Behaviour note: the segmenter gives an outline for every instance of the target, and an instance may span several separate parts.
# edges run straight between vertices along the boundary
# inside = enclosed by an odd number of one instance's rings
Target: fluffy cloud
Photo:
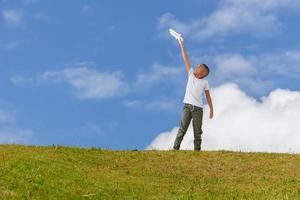
[[[277,54],[264,54],[260,56],[257,57],[256,62],[258,66],[265,74],[272,75],[282,75],[289,78],[299,78],[298,74],[300,73],[300,51],[293,50],[289,50],[289,51],[282,52]]]
[[[219,6],[213,13],[206,17],[186,22],[182,22],[176,19],[176,17],[171,13],[166,13],[159,17],[158,29],[165,30],[170,27],[171,27],[196,40],[202,40],[210,37],[227,35],[228,34],[244,32],[251,33],[257,36],[263,34],[268,34],[271,32],[275,31],[282,25],[276,14],[276,10],[287,8],[299,8],[300,4],[300,0],[289,0],[285,1],[277,0],[268,0],[264,1],[254,0],[243,0],[239,1],[231,0],[225,0],[220,2]]]
[[[259,95],[263,94],[274,86],[273,79],[268,78],[264,75],[265,67],[262,67],[260,62],[258,62],[259,58],[255,56],[246,56],[239,54],[225,53],[227,54],[211,55],[206,58],[206,59],[212,68],[210,76],[207,78],[210,80],[216,85],[220,85],[227,82],[233,82],[237,84],[242,88],[246,90],[250,93],[254,95]]]
[[[214,106],[214,113],[215,115],[213,119],[208,119],[208,108],[206,104],[204,108],[203,127],[203,142],[202,146],[204,150],[218,150],[222,149],[240,151],[256,151],[279,152],[300,152],[300,127],[299,123],[300,115],[300,91],[291,91],[287,89],[278,88],[270,92],[268,96],[262,96],[261,101],[257,101],[253,98],[247,95],[239,88],[237,84],[231,83],[227,83],[211,90],[211,94]],[[159,134],[145,149],[156,149],[167,150],[172,148],[178,130],[179,120],[178,125],[171,129],[171,131],[166,131]],[[193,129],[191,123],[181,145],[181,149],[193,149]]]
[[[41,81],[48,81],[59,82],[64,81],[70,84],[76,91],[78,97],[82,99],[99,98],[103,98],[121,95],[129,91],[129,87],[123,80],[124,77],[121,71],[107,72],[101,72],[85,67],[79,67],[75,68],[70,68],[62,70],[52,71],[48,71],[44,72],[41,76]]]

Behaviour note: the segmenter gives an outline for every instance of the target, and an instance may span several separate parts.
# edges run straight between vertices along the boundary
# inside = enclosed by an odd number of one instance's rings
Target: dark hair
[[[205,64],[202,65],[207,69],[208,73],[207,75],[208,75],[210,71],[208,66]]]

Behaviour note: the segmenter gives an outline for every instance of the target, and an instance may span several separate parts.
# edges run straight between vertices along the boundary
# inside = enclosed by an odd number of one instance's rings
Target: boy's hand
[[[180,47],[184,47],[184,41],[182,37],[181,37],[177,39],[178,43],[179,43]]]
[[[213,118],[213,110],[211,108],[209,112],[209,117],[210,119]]]

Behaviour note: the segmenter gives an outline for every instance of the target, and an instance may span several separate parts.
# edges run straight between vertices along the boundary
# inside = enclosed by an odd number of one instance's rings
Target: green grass
[[[83,148],[56,146],[50,147],[11,145],[0,145],[0,199],[183,199],[277,199],[300,199],[300,154],[254,153],[223,151],[207,151],[195,152],[191,150],[169,151],[160,151],[156,150],[146,151],[117,151],[93,148]]]

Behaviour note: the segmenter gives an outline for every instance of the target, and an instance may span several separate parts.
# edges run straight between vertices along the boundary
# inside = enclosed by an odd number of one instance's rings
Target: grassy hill
[[[160,151],[156,150],[148,151],[116,151],[92,148],[88,149],[56,146],[48,147],[13,145],[0,145],[0,199],[273,199],[300,199],[300,154],[250,153],[223,151],[209,151],[195,152],[190,150],[170,151]]]

